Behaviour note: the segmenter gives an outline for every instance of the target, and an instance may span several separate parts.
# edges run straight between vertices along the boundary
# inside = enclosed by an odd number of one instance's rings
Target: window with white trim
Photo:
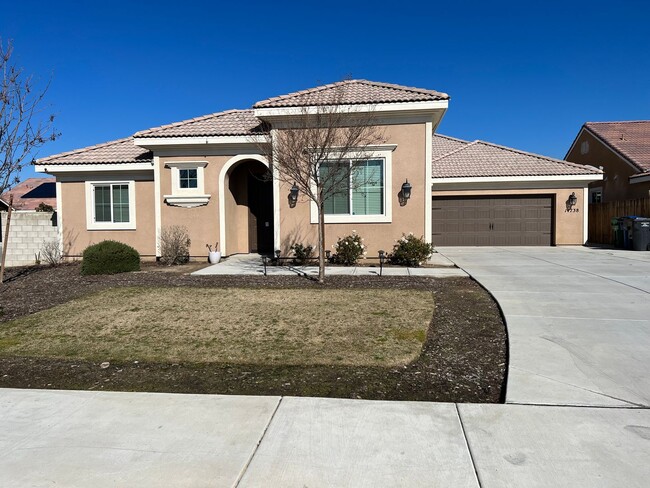
[[[193,207],[205,205],[209,202],[210,195],[205,193],[204,186],[205,188],[205,173],[204,168],[208,165],[207,161],[171,161],[165,163],[165,167],[171,169],[171,194],[164,195],[165,202],[170,205],[185,207]]]
[[[324,162],[320,168],[320,176],[325,186],[324,190],[327,196],[324,202],[324,215],[384,215],[384,159],[367,159],[365,160],[351,160],[345,161],[341,164]],[[338,185],[338,190],[334,187]]]
[[[94,182],[86,182],[86,198],[87,228],[91,230],[110,230],[135,229],[135,196],[134,181],[96,181]]]
[[[339,160],[332,156],[332,162],[324,161],[319,169],[321,180],[324,185],[329,185],[327,198],[324,203],[324,223],[387,223],[392,221],[392,154],[397,146],[392,144],[374,146],[364,151],[360,151],[352,158]],[[318,223],[318,209],[316,204],[312,201],[310,205],[310,223]],[[339,190],[330,193],[331,185],[335,186]],[[338,170],[341,177],[335,177]]]

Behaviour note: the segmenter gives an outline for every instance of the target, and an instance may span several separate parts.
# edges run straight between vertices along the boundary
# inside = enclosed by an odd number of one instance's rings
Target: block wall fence
[[[42,247],[45,242],[59,239],[56,217],[56,213],[50,212],[20,211],[12,212],[9,234],[6,266],[34,265],[36,261],[36,257],[40,252]],[[3,211],[0,215],[2,233],[0,245],[0,254],[4,245],[7,212]]]

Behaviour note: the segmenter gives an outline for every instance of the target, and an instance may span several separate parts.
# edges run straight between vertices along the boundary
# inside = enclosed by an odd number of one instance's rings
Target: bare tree
[[[348,192],[369,183],[355,167],[354,160],[367,159],[372,152],[372,146],[385,142],[383,131],[378,128],[373,111],[359,111],[344,103],[346,84],[332,87],[325,106],[322,100],[307,100],[290,119],[268,131],[263,143],[257,146],[270,163],[272,176],[291,186],[295,185],[301,194],[317,205],[318,219],[319,281],[323,283],[325,275],[325,202],[336,195]]]
[[[12,185],[18,181],[20,172],[27,161],[34,157],[34,151],[47,142],[55,140],[59,135],[53,128],[54,115],[42,116],[44,98],[49,84],[41,91],[34,91],[32,76],[24,76],[22,68],[18,67],[12,62],[13,46],[10,40],[5,46],[0,38],[0,69],[2,78],[0,82],[0,195]],[[4,269],[4,257],[0,265],[0,283]],[[8,215],[7,222],[7,235],[10,219]],[[4,256],[8,243],[4,241],[5,251]]]

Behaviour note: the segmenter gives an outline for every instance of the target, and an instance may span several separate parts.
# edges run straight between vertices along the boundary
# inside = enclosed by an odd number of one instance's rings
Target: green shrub
[[[292,245],[290,249],[294,254],[294,261],[293,259],[294,264],[305,264],[313,255],[313,246],[309,245],[305,246],[299,243],[295,243],[297,244]]]
[[[403,234],[394,246],[390,259],[390,263],[405,266],[417,267],[428,259],[433,254],[433,245],[425,242],[423,237],[417,238],[411,232],[408,236]]]
[[[363,243],[363,239],[354,230],[352,234],[342,238],[338,238],[337,243],[333,246],[335,253],[332,257],[332,262],[349,266],[356,264],[360,258],[365,256],[366,252],[366,247]]]
[[[89,246],[84,250],[81,271],[82,275],[113,274],[140,270],[140,255],[135,249],[123,243],[111,240],[107,240],[96,244]]]

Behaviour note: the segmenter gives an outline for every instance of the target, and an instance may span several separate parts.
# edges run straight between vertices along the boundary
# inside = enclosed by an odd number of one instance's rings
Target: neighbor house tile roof
[[[640,171],[645,172],[650,171],[650,120],[644,120],[642,121],[600,122],[588,122],[583,125],[587,129],[632,163],[637,166]]]
[[[366,104],[449,100],[449,95],[437,91],[404,86],[394,84],[374,82],[358,79],[342,81],[263,100],[256,103],[253,108],[289,107],[330,105],[335,103],[348,105],[357,104]]]
[[[101,164],[122,163],[149,162],[153,161],[152,151],[136,146],[132,137],[122,139],[116,140],[63,153],[58,154],[36,160],[36,164],[49,166],[54,165],[77,164]]]
[[[478,140],[472,142],[457,140],[451,140],[447,137],[433,134],[434,148],[439,145],[457,146],[445,154],[434,155],[432,163],[432,174],[434,178],[451,178],[533,176],[552,176],[601,174],[601,171],[590,166],[581,165],[530,153]]]
[[[41,202],[56,209],[56,182],[55,178],[39,177],[29,178],[21,182],[11,189],[0,195],[0,199],[7,207],[12,194],[14,199],[12,206],[15,210],[35,210]]]
[[[264,129],[259,119],[254,116],[253,110],[231,110],[207,115],[174,123],[137,132],[133,137],[183,137],[216,136],[235,136],[248,135],[258,133],[262,133]]]

